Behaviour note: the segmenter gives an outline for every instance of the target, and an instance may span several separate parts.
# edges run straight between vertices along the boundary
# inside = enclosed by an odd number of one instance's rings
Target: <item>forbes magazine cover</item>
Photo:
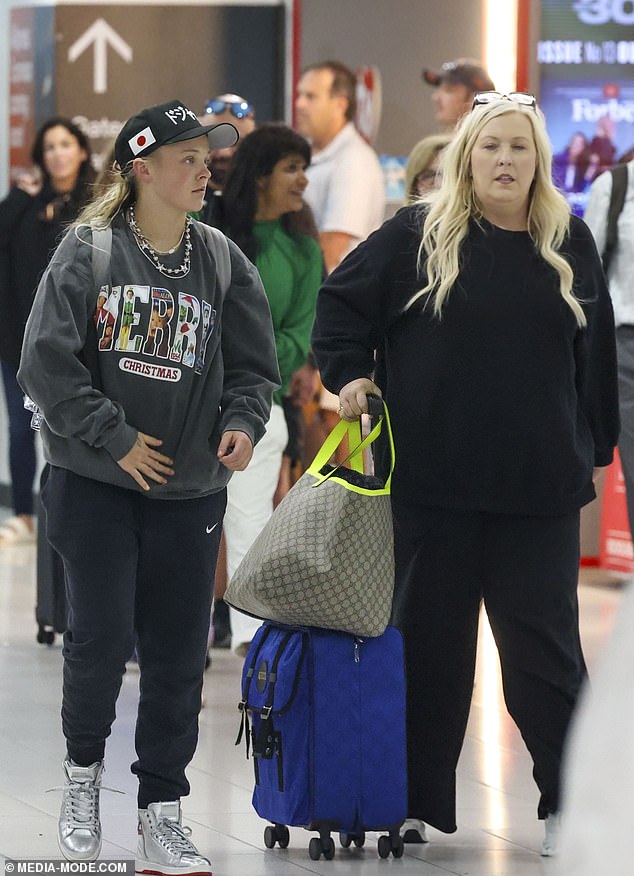
[[[589,186],[597,176],[615,164],[634,158],[634,4],[620,0],[576,0],[572,2],[557,0],[542,0],[539,39],[537,54],[540,82],[540,104],[545,114],[554,154],[553,167],[554,181],[565,194],[577,216],[583,214]]]
[[[634,151],[634,80],[607,81],[582,79],[560,81],[542,80],[540,105],[546,117],[547,126],[553,149],[553,177],[556,184],[564,193],[576,214],[582,216],[591,182],[600,174],[615,164],[633,158]]]

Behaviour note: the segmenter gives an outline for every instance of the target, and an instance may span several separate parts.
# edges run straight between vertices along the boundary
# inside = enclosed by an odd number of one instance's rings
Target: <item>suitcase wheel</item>
[[[379,837],[377,846],[379,857],[383,859],[387,859],[391,853],[395,859],[403,856],[404,850],[404,843],[402,838],[396,833]]]
[[[362,848],[365,844],[366,837],[364,831],[362,831],[357,834],[344,833],[340,833],[339,836],[340,845],[344,848],[349,848],[352,843],[358,848]]]
[[[43,644],[52,645],[55,640],[55,633],[53,629],[47,628],[43,625],[39,624],[36,638],[38,643]]]
[[[279,824],[267,826],[264,831],[264,843],[267,849],[273,849],[277,843],[280,848],[284,849],[288,847],[290,840],[290,834],[288,829],[285,825]]]
[[[311,859],[315,861],[319,860],[322,854],[326,860],[333,860],[335,853],[335,844],[333,839],[329,836],[312,837],[309,843],[309,855]]]

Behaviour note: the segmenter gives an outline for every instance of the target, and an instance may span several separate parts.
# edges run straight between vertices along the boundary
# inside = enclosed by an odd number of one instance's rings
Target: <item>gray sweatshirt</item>
[[[231,282],[224,297],[218,283],[215,262],[197,222],[192,223],[191,271],[184,279],[163,276],[139,249],[126,222],[120,216],[114,219],[109,284],[98,289],[92,272],[90,228],[71,229],[63,239],[39,285],[27,326],[18,378],[21,388],[36,402],[44,419],[41,432],[47,462],[101,482],[141,491],[135,480],[116,463],[130,451],[139,431],[163,440],[160,451],[173,459],[175,473],[164,486],[151,482],[150,496],[161,498],[197,497],[223,489],[232,473],[215,456],[222,433],[228,430],[244,431],[255,444],[263,435],[270,412],[272,393],[280,384],[270,312],[257,270],[230,240]],[[177,268],[182,259],[182,247],[175,255],[163,257],[164,265]]]

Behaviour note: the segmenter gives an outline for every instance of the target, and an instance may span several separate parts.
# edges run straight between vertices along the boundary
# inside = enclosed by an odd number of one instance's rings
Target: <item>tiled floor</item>
[[[237,730],[240,660],[226,651],[216,651],[205,684],[205,706],[201,714],[200,744],[189,774],[193,791],[183,807],[198,847],[213,858],[215,876],[291,876],[306,873],[364,876],[392,871],[400,876],[532,876],[556,873],[554,861],[539,856],[543,828],[536,820],[537,793],[531,778],[531,764],[518,733],[503,709],[496,654],[487,631],[482,633],[476,686],[466,742],[459,770],[459,831],[450,837],[430,830],[431,843],[421,847],[409,846],[402,860],[379,860],[372,838],[364,850],[338,850],[333,861],[312,862],[307,854],[308,833],[292,828],[289,850],[265,850],[262,839],[263,824],[251,809],[251,763],[244,760],[244,749],[233,747]],[[55,836],[60,793],[46,791],[61,783],[60,763],[63,751],[59,720],[61,654],[59,639],[51,648],[35,642],[34,603],[34,555],[31,547],[14,547],[0,550],[0,858],[59,858]],[[139,675],[132,672],[125,677],[112,736],[108,742],[106,784],[125,793],[102,793],[104,839],[102,858],[121,859],[133,857],[135,846],[135,782],[127,767],[134,758],[132,739]],[[595,571],[581,574],[582,636],[591,667],[611,627],[622,594],[612,576]]]

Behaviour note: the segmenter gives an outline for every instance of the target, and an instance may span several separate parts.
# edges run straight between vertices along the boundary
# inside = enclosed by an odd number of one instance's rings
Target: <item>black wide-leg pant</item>
[[[138,759],[131,767],[139,779],[138,806],[145,809],[152,802],[176,800],[190,792],[184,770],[195,753],[215,567],[227,491],[190,499],[151,499],[140,493],[81,477],[61,468],[50,467],[41,495],[47,512],[47,537],[64,562],[69,619],[64,641],[62,722],[69,757],[82,766],[103,759],[106,740],[115,717],[115,706],[127,662],[136,646],[140,671],[140,694],[135,740]]]
[[[394,503],[396,580],[393,623],[403,631],[406,657],[409,814],[445,832],[456,831],[455,772],[465,734],[473,687],[480,604],[483,599],[500,657],[505,701],[534,761],[533,775],[541,794],[538,818],[558,810],[562,751],[572,711],[586,673],[578,629],[579,512],[555,517],[519,516],[429,508],[403,508]]]

